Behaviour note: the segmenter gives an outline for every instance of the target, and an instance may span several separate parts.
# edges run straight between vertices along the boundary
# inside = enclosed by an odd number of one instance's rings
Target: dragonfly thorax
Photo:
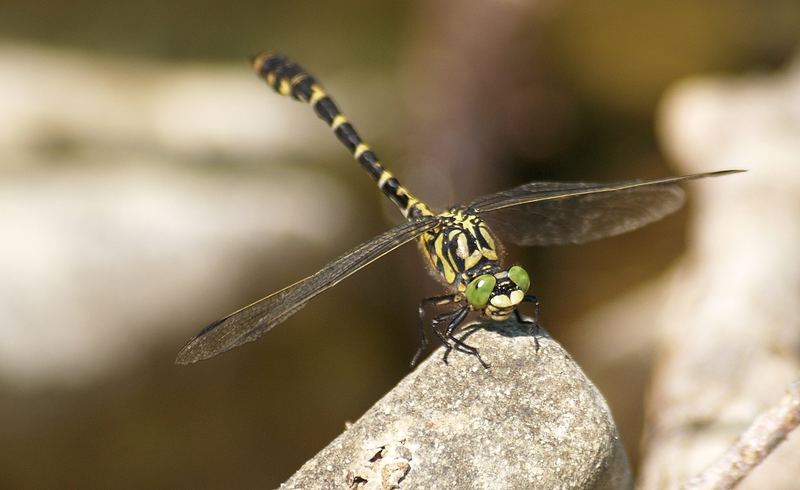
[[[493,274],[501,270],[498,260],[498,252],[495,238],[483,220],[475,213],[467,208],[454,208],[437,215],[440,225],[420,236],[423,253],[434,270],[438,273],[445,283],[462,292],[474,278],[482,274]]]

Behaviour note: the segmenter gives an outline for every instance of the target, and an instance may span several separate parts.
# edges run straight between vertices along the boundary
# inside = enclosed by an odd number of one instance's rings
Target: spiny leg
[[[353,126],[341,112],[332,99],[315,79],[301,67],[284,56],[267,52],[253,58],[253,67],[261,78],[279,94],[310,104],[315,112],[333,131],[342,144],[346,147],[355,159],[372,177],[386,196],[398,206],[405,217],[410,219],[420,216],[432,214],[427,205],[416,198],[406,189],[381,164],[377,156],[361,138]]]
[[[461,312],[460,308],[440,315],[439,315],[432,320],[430,327],[445,348],[445,353],[443,357],[445,364],[448,364],[448,357],[453,348],[453,346],[447,338],[440,328],[440,324],[449,322]]]
[[[440,306],[450,304],[454,302],[459,298],[459,294],[451,294],[426,298],[421,300],[418,308],[419,318],[419,326],[420,342],[417,350],[411,361],[411,367],[415,366],[420,357],[428,345],[428,341],[425,332],[425,323],[424,318],[425,312],[425,308],[431,306]],[[432,329],[442,343],[446,346],[448,350],[453,348],[441,332],[432,325]],[[433,320],[435,321],[441,317],[441,315]]]
[[[463,322],[470,310],[469,307],[465,307],[457,311],[457,315],[453,315],[453,319],[448,326],[445,334],[447,338],[453,341],[459,348],[467,353],[476,357],[485,369],[489,369],[490,365],[482,359],[477,348],[471,346],[455,336],[454,332],[459,325]],[[446,350],[443,358],[446,364],[447,362],[447,358],[452,348]]]
[[[539,343],[538,338],[539,328],[540,303],[537,297],[532,295],[525,295],[522,302],[529,302],[533,303],[535,308],[533,320],[527,320],[523,318],[518,309],[513,310],[518,322],[527,325],[533,325],[534,338],[536,351],[539,351]]]
[[[431,328],[436,334],[446,349],[443,359],[447,365],[447,359],[450,352],[453,348],[452,344],[448,341],[446,337],[439,328],[440,324],[445,323],[449,323],[455,317],[461,313],[462,309],[460,308],[440,314],[433,319],[431,323]]]

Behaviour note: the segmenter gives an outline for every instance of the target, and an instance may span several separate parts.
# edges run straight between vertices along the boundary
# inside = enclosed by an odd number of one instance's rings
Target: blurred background
[[[389,256],[321,296],[262,340],[195,366],[174,366],[173,359],[184,342],[210,321],[312,273],[343,252],[399,222],[399,216],[308,107],[276,95],[253,75],[247,57],[267,48],[289,54],[319,78],[387,166],[416,195],[440,207],[534,180],[607,180],[679,174],[660,150],[654,126],[661,96],[673,83],[693,75],[771,73],[789,63],[800,39],[800,4],[794,1],[577,1],[456,2],[280,1],[223,3],[175,1],[105,2],[9,2],[0,3],[0,446],[0,488],[93,487],[276,487],[405,376],[417,343],[416,312],[418,299],[440,292],[411,245]],[[610,361],[600,331],[580,328],[597,308],[648,283],[681,255],[687,209],[641,231],[581,246],[508,251],[532,273],[534,291],[542,300],[542,325],[571,352],[608,398],[635,468],[641,435],[643,394],[648,376],[650,351]],[[725,162],[710,162],[707,171],[725,167]]]

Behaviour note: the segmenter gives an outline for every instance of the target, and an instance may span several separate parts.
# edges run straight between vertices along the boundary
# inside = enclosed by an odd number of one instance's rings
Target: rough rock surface
[[[627,459],[605,400],[561,346],[540,331],[538,352],[533,335],[522,326],[510,322],[467,329],[466,340],[479,348],[484,358],[492,366],[486,371],[474,357],[458,352],[451,353],[448,364],[442,363],[442,349],[438,350],[371,408],[356,422],[292,476],[281,488],[423,488],[427,489],[482,488],[630,488],[631,480]]]

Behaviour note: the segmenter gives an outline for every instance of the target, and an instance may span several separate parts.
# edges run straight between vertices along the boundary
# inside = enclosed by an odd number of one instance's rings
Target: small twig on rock
[[[800,423],[800,379],[791,384],[787,393],[778,405],[760,414],[754,421],[740,436],[734,445],[726,451],[723,456],[703,472],[687,481],[684,488],[688,490],[711,489],[731,489],[766,458]]]

